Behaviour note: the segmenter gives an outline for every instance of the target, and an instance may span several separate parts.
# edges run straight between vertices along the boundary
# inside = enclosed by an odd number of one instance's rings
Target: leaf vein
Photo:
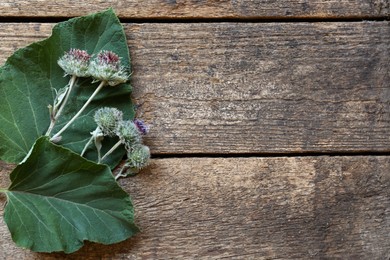
[[[21,137],[21,138],[24,142],[26,149],[26,150],[23,150],[25,153],[27,149],[28,146],[24,137],[20,131],[20,130],[16,122],[14,114],[12,110],[12,108],[4,89],[3,90],[5,99],[9,108],[9,111],[11,115],[13,120],[13,124],[16,128],[18,132]]]
[[[56,206],[53,205],[47,197],[45,199],[50,205],[61,217],[63,219],[71,226],[76,230],[81,233],[81,231],[72,223],[58,210]]]
[[[31,94],[29,86],[27,84],[28,96],[28,102],[30,106],[32,113],[35,125],[36,133],[37,133],[37,137],[41,135],[39,132],[37,119],[36,117],[35,110],[32,105],[30,95],[31,97]],[[23,74],[25,79],[25,82],[29,82],[28,81],[25,74]]]
[[[34,217],[38,220],[38,222],[42,223],[42,224],[51,234],[51,231],[49,227],[43,222],[40,219],[35,213],[35,212],[30,209],[26,204],[24,204],[22,200],[18,199],[15,195],[11,193],[10,195],[14,197],[14,199],[20,202],[20,204],[24,206],[27,210],[31,212]],[[16,209],[18,207],[14,207],[16,211]]]

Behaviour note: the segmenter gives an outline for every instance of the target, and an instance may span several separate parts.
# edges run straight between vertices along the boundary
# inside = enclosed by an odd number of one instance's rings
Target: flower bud
[[[131,121],[121,121],[118,125],[116,132],[117,135],[125,146],[128,151],[132,146],[141,142],[141,136],[136,125]]]
[[[113,136],[116,134],[116,131],[119,124],[123,119],[123,113],[119,110],[115,108],[106,107],[102,107],[104,108],[101,108],[95,112],[94,119],[98,126],[102,131],[104,135]]]
[[[138,144],[133,146],[131,150],[128,154],[128,158],[126,162],[126,165],[137,170],[139,170],[145,167],[149,164],[150,158],[150,151],[149,147],[146,146],[141,144]]]
[[[89,69],[89,63],[91,56],[84,50],[74,49],[70,49],[69,52],[65,52],[65,53],[57,62],[60,67],[65,71],[65,75],[74,75],[78,77],[89,77],[90,75],[88,71]]]
[[[125,69],[121,64],[119,56],[113,52],[109,51],[101,51],[97,56],[97,57],[92,60],[89,67],[89,72],[93,78],[97,81],[106,81],[110,86],[114,86],[119,84],[124,83],[128,80],[129,76]]]
[[[140,133],[144,135],[145,135],[149,132],[149,128],[150,129],[148,125],[143,122],[145,121],[138,119],[134,119],[134,121],[133,121],[137,127]]]

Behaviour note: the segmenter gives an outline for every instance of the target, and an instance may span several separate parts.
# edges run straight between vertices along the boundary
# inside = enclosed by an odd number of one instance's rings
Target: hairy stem
[[[65,106],[68,101],[70,94],[72,91],[77,78],[77,76],[73,75],[70,80],[69,87],[69,88],[67,91],[65,98],[61,103],[60,107],[58,111],[54,111],[55,114],[51,117],[51,122],[49,127],[45,135],[48,136],[49,136],[55,125]]]
[[[126,177],[126,174],[123,174],[123,171],[127,168],[129,167],[125,164],[121,169],[119,173],[115,176],[115,180],[117,180],[122,177]]]
[[[126,175],[122,173],[122,169],[120,173],[119,173],[115,176],[115,180],[117,180],[122,177],[126,177]]]
[[[60,107],[58,111],[55,116],[55,120],[57,120],[61,114],[62,112],[62,111],[66,105],[66,104],[68,101],[70,94],[72,91],[75,83],[77,79],[77,76],[73,75],[70,81],[70,85],[65,97],[64,101],[62,102]]]
[[[102,159],[101,158],[101,149],[97,149],[98,157],[98,161],[99,163]],[[96,142],[95,143],[96,145]]]
[[[91,102],[93,99],[106,84],[108,82],[104,81],[103,80],[93,93],[83,106],[65,126],[50,139],[50,140],[54,140],[57,138],[71,125],[82,113]]]
[[[119,140],[107,153],[103,155],[103,157],[97,162],[100,163],[102,161],[113,152],[123,143]]]
[[[134,172],[128,164],[125,164],[121,169],[119,173],[115,176],[115,180],[118,180],[119,178],[124,177],[135,176],[138,172],[139,171]],[[125,169],[128,170],[129,170],[129,172],[123,173]]]

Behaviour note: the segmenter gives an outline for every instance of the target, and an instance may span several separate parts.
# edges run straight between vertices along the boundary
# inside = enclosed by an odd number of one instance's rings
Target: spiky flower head
[[[134,121],[133,121],[137,127],[140,133],[144,135],[146,135],[149,131],[150,127],[146,124],[145,123],[143,120],[138,119],[134,119]]]
[[[131,121],[120,121],[116,130],[116,134],[120,139],[125,146],[127,150],[129,150],[136,144],[140,143],[141,141],[141,136],[139,131],[136,125]]]
[[[89,71],[89,64],[91,56],[84,50],[76,49],[71,49],[63,55],[57,62],[60,67],[65,71],[65,75],[70,75],[80,77],[88,77],[90,76]]]
[[[116,131],[119,124],[123,119],[123,113],[119,110],[115,108],[105,107],[103,107],[96,111],[94,117],[95,122],[102,131],[104,135],[113,136],[116,134]]]
[[[93,78],[97,81],[106,81],[110,86],[114,86],[119,84],[124,83],[128,80],[129,76],[125,68],[121,64],[121,60],[118,55],[111,51],[104,50],[104,51],[99,52],[97,56],[91,61],[89,68],[89,72]]]
[[[131,151],[127,153],[128,158],[126,162],[126,166],[139,170],[145,167],[149,164],[150,158],[150,151],[149,147],[146,146],[141,144],[137,144],[132,147]]]

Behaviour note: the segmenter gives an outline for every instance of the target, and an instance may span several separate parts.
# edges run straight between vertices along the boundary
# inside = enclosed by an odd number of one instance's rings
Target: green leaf
[[[136,233],[138,229],[133,222],[133,208],[130,198],[118,185],[115,181],[108,166],[96,164],[81,157],[70,150],[53,144],[45,137],[41,137],[36,143],[29,158],[22,164],[17,166],[10,176],[12,182],[6,194],[8,199],[5,209],[4,218],[15,242],[19,246],[39,252],[47,252],[62,251],[69,253],[76,251],[82,246],[84,240],[107,244],[117,243],[130,237]]]
[[[54,89],[59,90],[67,85],[70,77],[64,77],[64,72],[57,64],[57,60],[67,51],[72,48],[87,50],[91,54],[96,54],[102,50],[112,50],[122,58],[122,63],[130,69],[130,61],[127,43],[123,28],[113,11],[109,9],[107,11],[87,16],[73,19],[56,25],[53,29],[52,36],[45,40],[30,45],[15,52],[0,70],[0,160],[16,163],[22,160],[28,152],[36,139],[45,134],[50,122],[49,112],[47,106],[53,103],[55,96]],[[79,154],[90,138],[90,134],[96,127],[93,117],[94,111],[99,107],[104,106],[115,107],[123,111],[126,119],[131,119],[135,116],[130,99],[131,88],[129,84],[122,84],[115,87],[105,87],[83,114],[64,134],[61,143]],[[99,84],[91,84],[92,78],[80,78],[75,89],[64,111],[52,133],[55,134],[80,108]],[[125,153],[123,148],[111,156],[111,161],[107,162],[111,167],[116,166]],[[86,154],[87,158],[97,160],[97,152],[91,147]],[[109,140],[105,138],[103,153],[118,140]]]

